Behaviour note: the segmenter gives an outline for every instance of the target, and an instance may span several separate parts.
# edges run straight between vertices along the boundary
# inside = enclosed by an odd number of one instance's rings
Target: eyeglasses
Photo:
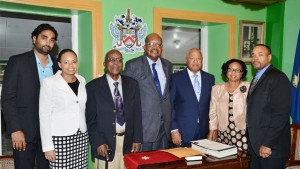
[[[238,69],[236,69],[228,68],[228,72],[235,73],[242,73],[242,70]]]
[[[123,60],[123,58],[112,58],[108,57],[107,60],[109,62],[117,62],[121,63]]]
[[[162,47],[164,45],[162,44],[151,42],[149,43],[146,43],[147,46],[152,47]]]

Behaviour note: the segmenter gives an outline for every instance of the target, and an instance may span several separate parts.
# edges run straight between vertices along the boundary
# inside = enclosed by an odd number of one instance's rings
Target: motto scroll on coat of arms
[[[114,17],[114,22],[110,22],[109,27],[110,33],[113,38],[113,48],[125,53],[132,54],[136,52],[143,52],[144,40],[147,34],[147,24],[142,22],[144,20],[140,17],[135,16],[134,14],[130,15],[130,9],[127,9],[127,13],[125,14],[118,15]]]

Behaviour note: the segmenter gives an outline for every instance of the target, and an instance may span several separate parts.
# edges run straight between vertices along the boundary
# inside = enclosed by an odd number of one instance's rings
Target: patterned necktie
[[[159,93],[160,99],[162,99],[162,93],[160,83],[157,72],[155,68],[156,63],[154,63],[152,64],[153,78],[154,82],[158,93]]]
[[[118,82],[114,82],[113,85],[115,86],[114,93],[114,100],[115,104],[116,112],[117,123],[120,124],[121,127],[125,122],[124,114],[123,109],[123,104],[122,99],[119,92],[118,87]]]
[[[201,89],[200,84],[198,80],[198,76],[196,73],[194,76],[193,74],[194,80],[194,88],[197,98],[198,102],[199,101],[201,92]]]
[[[255,76],[255,77],[251,84],[249,92],[251,94],[257,83],[259,79]]]

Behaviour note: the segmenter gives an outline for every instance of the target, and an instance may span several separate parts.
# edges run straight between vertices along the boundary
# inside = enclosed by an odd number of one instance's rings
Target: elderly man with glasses
[[[95,162],[98,168],[103,168],[107,167],[112,168],[120,169],[124,168],[123,154],[135,152],[139,152],[142,141],[142,127],[141,108],[139,88],[137,81],[129,77],[121,75],[120,74],[122,70],[123,62],[122,54],[117,50],[112,49],[108,52],[105,57],[104,65],[106,69],[106,74],[103,76],[93,80],[86,85],[87,91],[86,116],[88,131],[92,146],[92,155],[96,158]]]

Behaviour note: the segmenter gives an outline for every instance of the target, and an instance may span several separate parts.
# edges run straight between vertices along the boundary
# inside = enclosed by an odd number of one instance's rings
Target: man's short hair
[[[57,36],[58,36],[56,29],[49,24],[45,23],[41,24],[35,28],[31,35],[31,38],[35,37],[33,36],[38,37],[39,34],[43,31],[48,30],[52,31],[55,35],[55,40],[57,40]]]

